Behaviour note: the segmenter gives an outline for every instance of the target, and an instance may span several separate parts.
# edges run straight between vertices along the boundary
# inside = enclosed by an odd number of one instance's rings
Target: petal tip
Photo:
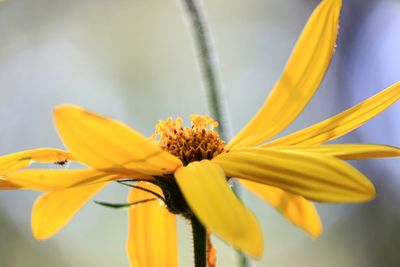
[[[51,236],[47,234],[42,232],[38,229],[34,228],[32,224],[32,233],[34,238],[39,241],[43,241],[49,239]]]
[[[260,259],[263,254],[264,248],[264,242],[262,237],[260,237],[260,239],[256,244],[255,242],[254,248],[250,251],[248,251],[251,256],[255,259]]]
[[[38,223],[38,218],[35,218],[38,216],[35,216],[34,209],[32,210],[31,221],[31,228],[32,234],[35,239],[40,241],[49,239],[49,238],[53,236],[55,234],[50,233],[50,232],[45,230],[44,228],[40,226],[40,223]]]
[[[362,187],[360,187],[359,196],[357,200],[353,202],[365,202],[374,200],[376,196],[376,189],[374,185],[370,180],[366,180]]]
[[[238,249],[248,254],[255,259],[260,259],[263,254],[264,248],[264,242],[263,233],[261,228],[258,222],[254,216],[249,222],[249,228],[242,232],[238,238],[237,243],[233,243],[234,246],[237,246]]]
[[[53,112],[54,116],[57,116],[62,114],[62,113],[74,110],[81,110],[83,109],[79,106],[71,104],[61,104],[54,107]]]
[[[364,195],[365,201],[372,200],[375,198],[376,194],[376,190],[375,186],[372,181],[365,177],[364,181],[362,181],[362,187],[360,187],[360,193],[362,193]]]
[[[313,239],[315,239],[319,238],[322,234],[323,230],[322,227],[318,227],[320,228],[317,228],[311,231],[309,231],[309,233]]]
[[[366,188],[367,200],[373,200],[376,196],[376,189],[373,183],[371,181],[368,186]]]

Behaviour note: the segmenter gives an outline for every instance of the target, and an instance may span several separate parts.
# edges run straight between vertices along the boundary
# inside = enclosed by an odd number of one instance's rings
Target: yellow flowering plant
[[[152,137],[147,137],[119,122],[73,105],[61,105],[54,109],[55,126],[68,151],[49,148],[43,148],[24,151],[0,157],[0,189],[31,189],[45,192],[36,201],[32,209],[31,225],[34,237],[39,240],[49,238],[62,229],[80,209],[99,191],[111,182],[115,181],[132,187],[128,197],[129,215],[129,230],[127,244],[127,253],[132,266],[160,266],[177,267],[178,261],[176,226],[176,215],[181,216],[191,221],[195,232],[194,242],[200,242],[200,250],[206,250],[205,237],[209,231],[238,249],[256,258],[261,256],[263,249],[263,236],[258,222],[254,215],[235,195],[227,182],[231,179],[237,179],[242,185],[274,207],[293,223],[316,238],[321,234],[322,226],[317,212],[311,201],[341,203],[369,201],[375,197],[374,185],[360,172],[344,161],[400,156],[400,149],[392,146],[369,144],[325,144],[357,128],[383,111],[400,98],[400,83],[395,84],[359,104],[323,121],[283,137],[270,141],[276,135],[285,129],[302,111],[316,91],[327,70],[333,54],[337,35],[341,0],[323,0],[312,14],[303,31],[281,76],[260,110],[230,142],[225,143],[214,129],[219,125],[208,116],[195,115],[191,117],[192,126],[185,127],[181,118],[160,121]],[[33,162],[63,164],[67,161],[76,161],[85,165],[86,169],[38,169],[26,168]],[[201,260],[196,266],[205,265],[205,259]]]

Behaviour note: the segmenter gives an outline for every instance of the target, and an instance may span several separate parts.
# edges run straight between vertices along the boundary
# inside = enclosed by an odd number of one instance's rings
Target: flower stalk
[[[207,233],[205,227],[198,220],[197,218],[194,214],[191,218],[191,222],[193,238],[194,251],[194,255],[195,267],[207,267],[206,243]]]
[[[191,28],[190,29],[194,39],[195,48],[197,52],[203,80],[207,94],[209,107],[211,115],[215,120],[219,122],[219,129],[218,131],[222,139],[226,139],[226,128],[225,126],[226,120],[224,116],[221,100],[221,84],[219,81],[217,67],[217,58],[213,48],[208,25],[205,13],[199,0],[182,0],[183,7]]]
[[[212,42],[207,21],[206,15],[202,6],[201,0],[182,0],[183,7],[191,28],[190,29],[193,35],[195,48],[197,52],[200,66],[208,100],[209,109],[212,116],[215,120],[219,122],[218,133],[223,140],[227,140],[227,135],[226,118],[224,117],[223,106],[221,99],[221,84],[219,81],[217,67],[217,58],[212,45]],[[241,252],[237,250],[238,260],[240,267],[248,267],[248,262],[247,257]],[[234,182],[232,185],[232,189],[239,198],[240,196],[240,189]]]

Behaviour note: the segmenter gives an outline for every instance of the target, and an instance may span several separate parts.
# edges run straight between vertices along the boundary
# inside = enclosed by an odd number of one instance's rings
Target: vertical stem
[[[183,5],[185,13],[190,24],[197,52],[199,57],[199,61],[202,73],[202,77],[204,82],[208,99],[209,108],[212,116],[219,124],[218,131],[220,136],[223,140],[227,140],[227,130],[226,125],[227,121],[224,117],[223,107],[221,101],[221,85],[218,78],[217,65],[217,59],[212,44],[211,37],[209,33],[209,28],[207,21],[206,15],[202,7],[201,0],[180,0]],[[248,259],[241,251],[236,250],[240,267],[248,267]],[[232,189],[239,198],[240,196],[240,189],[234,182]]]
[[[245,267],[249,266],[248,258],[242,253],[238,251],[237,250],[238,255],[239,265],[241,267]]]
[[[206,244],[206,230],[203,225],[199,222],[195,215],[193,215],[191,219],[192,230],[193,236],[194,254],[195,258],[195,267],[206,267],[207,265]]]
[[[201,5],[200,0],[181,0],[187,15],[191,28],[195,43],[196,49],[199,55],[199,61],[206,89],[210,111],[213,118],[219,122],[219,133],[222,139],[226,140],[226,129],[225,125],[226,121],[223,116],[222,105],[220,99],[221,92],[220,83],[218,79],[217,66],[216,68],[217,60],[213,48],[209,32],[205,13]]]

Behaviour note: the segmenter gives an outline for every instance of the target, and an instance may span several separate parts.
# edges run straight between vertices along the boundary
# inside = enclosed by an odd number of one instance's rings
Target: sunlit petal
[[[35,238],[41,240],[49,238],[62,229],[83,206],[100,190],[108,183],[98,183],[91,185],[46,193],[39,197],[36,201],[33,207],[31,221],[33,234]]]
[[[28,170],[15,171],[4,176],[6,180],[19,186],[27,189],[43,191],[51,191],[65,189],[69,187],[93,183],[103,182],[121,178],[120,175],[103,173],[93,169],[71,170],[62,170],[40,169],[26,169]]]
[[[192,162],[188,166],[179,168],[175,173],[176,180],[188,204],[203,225],[217,235],[240,250],[248,253],[253,256],[260,256],[263,249],[263,242],[262,233],[257,221],[253,214],[242,204],[232,191],[227,183],[224,172],[221,167],[208,160],[204,160],[200,162]]]
[[[178,247],[175,215],[169,212],[163,204],[159,200],[155,200],[131,206],[129,209],[129,230],[127,244],[127,252],[132,267],[138,266],[143,267],[151,267],[155,266],[166,267],[178,267]],[[132,189],[128,198],[128,203],[154,198],[155,196],[147,192],[136,189]],[[141,182],[136,185],[147,189],[162,195],[161,191],[157,186],[147,183]]]
[[[266,144],[262,147],[281,146],[308,145],[318,145],[335,139],[355,129],[376,116],[386,109],[400,98],[400,83],[397,83],[355,106],[337,115],[321,122]]]
[[[300,195],[310,200],[325,202],[358,202],[372,199],[375,195],[375,190],[373,184],[362,174],[350,165],[334,157],[305,152],[278,150],[258,148],[242,148],[238,149],[233,149],[228,153],[222,153],[212,160],[222,167],[228,177],[234,177],[246,179],[256,182],[277,187],[294,194]]]
[[[72,154],[66,151],[50,148],[42,148],[36,149],[28,150],[6,155],[0,157],[0,174],[4,174],[4,173],[23,168],[29,166],[33,162],[45,163],[49,163],[68,160],[75,160]]]
[[[302,111],[314,94],[317,89],[327,70],[333,54],[338,30],[339,16],[342,0],[324,0],[315,10],[304,29],[295,47],[283,73],[260,110],[229,144],[228,148],[240,146],[249,146],[261,143],[272,137],[286,128],[298,115]]]
[[[138,173],[160,175],[164,173],[170,173],[182,164],[180,160],[152,143],[144,136],[123,124],[119,122],[85,110],[79,107],[70,105],[63,105],[58,107],[54,111],[55,122],[58,131],[64,143],[73,153],[78,159],[94,168],[103,170],[112,169],[127,173],[131,171]]]
[[[345,160],[357,160],[377,158],[400,157],[400,148],[385,145],[367,144],[332,144],[330,145],[306,146],[294,146],[274,147],[274,149],[290,150],[297,151],[309,152],[324,155],[333,156]]]
[[[284,191],[278,188],[257,183],[246,180],[240,179],[240,183],[243,185],[256,195],[267,202],[274,207],[284,216],[293,223],[308,232],[311,236],[316,237],[320,236],[322,229],[321,222],[317,211],[313,203],[298,195],[295,195]]]

